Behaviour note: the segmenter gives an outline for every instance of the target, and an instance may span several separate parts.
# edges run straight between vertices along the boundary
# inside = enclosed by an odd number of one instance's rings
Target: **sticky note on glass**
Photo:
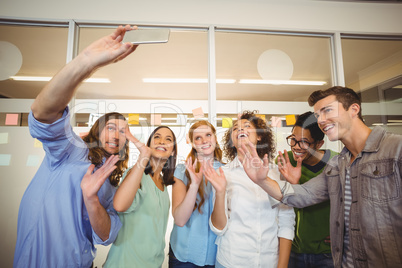
[[[286,115],[286,123],[288,126],[293,125],[297,122],[296,121],[295,115]]]
[[[271,118],[271,127],[281,127],[281,120],[282,122],[281,118],[273,116]]]
[[[129,114],[128,123],[128,124],[133,125],[139,125],[139,114]]]
[[[19,114],[6,114],[5,125],[18,125],[18,122]]]
[[[232,127],[233,122],[232,119],[233,118],[222,118],[222,127],[224,128],[228,128]]]
[[[0,144],[7,144],[8,142],[8,137],[9,137],[8,133],[0,133]]]
[[[88,132],[80,132],[79,135],[80,138],[82,139],[88,135],[90,133]]]
[[[192,110],[194,118],[202,118],[204,117],[204,113],[203,112],[202,107],[200,107]]]
[[[26,166],[36,167],[37,166],[40,164],[40,160],[41,160],[39,156],[37,155],[29,155],[27,159]]]
[[[151,125],[161,125],[162,115],[160,114],[151,114]]]
[[[10,165],[11,155],[9,154],[0,154],[0,166],[8,166]]]
[[[34,142],[34,147],[37,148],[42,148],[43,147],[42,142],[38,141],[40,140],[35,139]]]
[[[256,117],[258,117],[264,120],[265,122],[266,117],[265,119],[265,115],[261,114],[256,114]]]

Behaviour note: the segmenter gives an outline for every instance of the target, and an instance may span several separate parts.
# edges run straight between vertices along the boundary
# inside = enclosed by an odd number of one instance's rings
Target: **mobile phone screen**
[[[124,37],[123,39],[123,43],[128,42],[132,42],[130,43],[137,44],[164,43],[168,42],[170,33],[170,29],[164,28],[160,28],[162,29],[141,29],[129,31],[126,32]]]

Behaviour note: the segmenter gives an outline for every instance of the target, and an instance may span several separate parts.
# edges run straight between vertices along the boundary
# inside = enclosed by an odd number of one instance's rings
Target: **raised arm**
[[[187,191],[186,186],[180,179],[175,178],[175,182],[172,188],[172,213],[174,220],[175,224],[181,227],[185,225],[191,216],[193,211],[196,200],[199,187],[202,182],[203,175],[202,166],[197,174],[195,168],[199,159],[195,160],[193,165],[192,163],[192,159],[191,157],[186,160],[186,167],[191,177],[191,183]]]
[[[223,230],[227,224],[226,208],[225,204],[226,196],[226,186],[227,182],[223,171],[221,167],[219,169],[219,174],[215,171],[211,165],[204,163],[204,174],[207,180],[211,183],[215,190],[214,197],[214,206],[213,211],[211,215],[211,222],[214,227],[219,230]]]
[[[34,117],[39,121],[46,123],[53,123],[61,117],[65,108],[71,100],[75,92],[77,87],[84,79],[88,77],[98,68],[123,59],[135,50],[137,46],[130,43],[121,43],[125,33],[128,30],[133,30],[134,28],[127,25],[125,27],[119,26],[113,33],[98,40],[93,43],[86,48],[70,62],[60,70],[42,90],[37,97],[31,107]]]
[[[243,155],[242,163],[245,171],[249,178],[271,196],[277,200],[281,200],[283,196],[282,195],[281,190],[277,182],[268,177],[267,175],[269,171],[269,163],[267,155],[264,156],[262,162],[258,155],[255,146],[250,142],[246,144],[242,144],[241,148],[238,149],[239,153]]]
[[[125,131],[126,137],[129,141],[133,142],[140,152],[140,154],[136,163],[133,168],[129,171],[121,184],[117,190],[113,200],[113,204],[116,211],[120,212],[124,212],[130,207],[133,202],[138,189],[139,189],[142,177],[146,166],[149,160],[151,153],[151,149],[134,137],[129,130],[129,127],[127,126]]]

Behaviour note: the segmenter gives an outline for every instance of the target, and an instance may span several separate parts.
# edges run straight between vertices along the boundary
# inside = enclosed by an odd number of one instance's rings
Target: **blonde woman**
[[[210,183],[203,179],[201,164],[207,162],[216,169],[222,166],[222,152],[217,141],[215,128],[207,121],[198,121],[190,128],[188,136],[192,146],[192,149],[187,158],[186,163],[177,165],[175,173],[175,182],[172,189],[172,212],[175,224],[171,234],[170,242],[169,263],[169,267],[213,267],[215,263],[216,253],[216,247],[215,243],[216,235],[210,230],[208,222],[212,211],[212,188]]]

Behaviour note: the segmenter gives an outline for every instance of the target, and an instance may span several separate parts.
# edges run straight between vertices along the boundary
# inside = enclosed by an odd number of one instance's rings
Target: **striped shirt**
[[[345,268],[352,268],[354,267],[352,253],[350,249],[349,238],[349,221],[350,209],[352,201],[352,195],[350,179],[350,166],[348,166],[346,170],[345,187],[345,198],[344,196],[345,212],[344,214],[345,220],[344,241],[343,246],[343,254],[342,267]]]

